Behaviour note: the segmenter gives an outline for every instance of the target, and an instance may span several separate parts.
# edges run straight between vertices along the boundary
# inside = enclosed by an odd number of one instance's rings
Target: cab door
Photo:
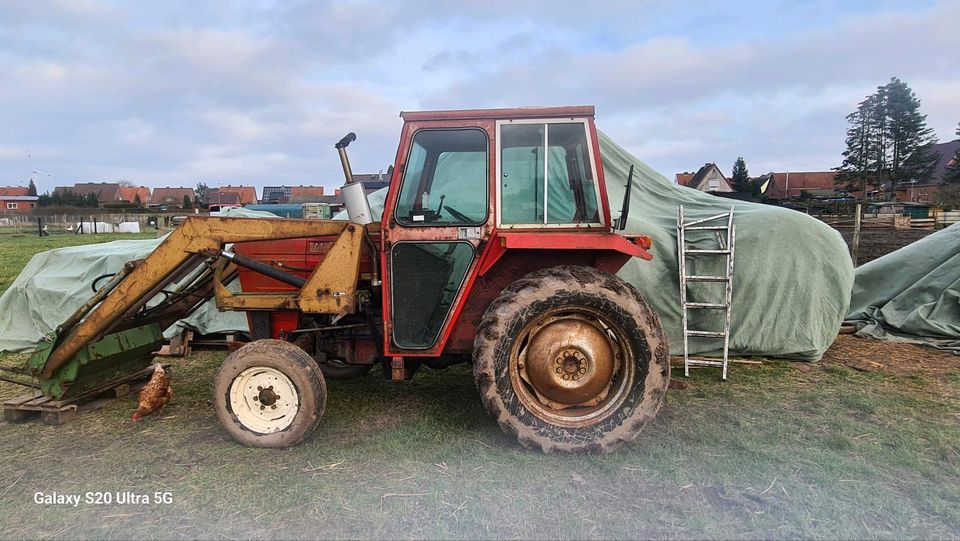
[[[383,222],[386,244],[384,258],[388,274],[384,301],[388,322],[385,339],[387,352],[438,356],[442,348],[442,337],[455,306],[459,304],[467,281],[477,261],[482,240],[488,235],[491,210],[489,191],[490,159],[488,130],[481,124],[469,127],[422,127],[410,126],[405,138],[408,149],[402,163],[399,189],[387,204]]]

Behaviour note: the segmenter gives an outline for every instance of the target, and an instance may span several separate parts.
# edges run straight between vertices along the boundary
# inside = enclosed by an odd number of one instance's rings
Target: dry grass
[[[0,452],[5,458],[0,514],[4,537],[299,538],[322,537],[401,538],[607,538],[611,537],[752,538],[954,538],[960,535],[960,405],[955,398],[960,384],[954,373],[859,373],[832,362],[813,365],[766,363],[761,367],[735,366],[729,383],[719,383],[713,370],[697,372],[686,390],[670,392],[666,408],[638,441],[607,457],[542,455],[523,450],[503,434],[481,408],[467,366],[419,374],[414,382],[397,384],[373,377],[331,384],[328,410],[315,436],[296,448],[278,451],[240,448],[219,427],[209,403],[209,384],[223,353],[208,352],[175,362],[175,400],[162,417],[135,424],[128,419],[136,404],[132,396],[62,427],[5,424],[0,431]],[[99,490],[172,491],[172,505],[51,508],[32,503],[35,491],[74,493]],[[1,386],[0,396],[20,391]]]

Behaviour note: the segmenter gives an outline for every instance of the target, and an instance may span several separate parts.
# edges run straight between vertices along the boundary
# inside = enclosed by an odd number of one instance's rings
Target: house
[[[266,204],[297,203],[313,202],[317,202],[324,197],[324,186],[304,186],[265,186],[262,191],[261,203]]]
[[[151,192],[148,187],[128,186],[121,186],[118,191],[117,196],[117,201],[120,202],[133,204],[139,199],[140,204],[145,207],[149,205],[151,197]]]
[[[935,158],[929,164],[928,170],[930,174],[927,180],[920,182],[904,182],[893,186],[894,198],[899,201],[933,201],[945,179],[947,171],[960,151],[960,138],[949,142],[933,145],[931,155]]]
[[[262,196],[261,200],[263,204],[273,204],[288,203],[293,188],[286,186],[265,186],[262,190]]]
[[[59,186],[55,188],[54,193],[62,196],[69,192],[82,197],[87,197],[91,194],[95,195],[100,205],[117,202],[120,188],[119,183],[91,183],[77,183],[72,186]]]
[[[20,195],[5,195],[0,188],[0,213],[4,214],[19,213],[28,213],[37,206],[38,196]]]
[[[0,187],[0,196],[29,196],[29,189],[26,187]]]
[[[196,198],[193,188],[175,187],[154,188],[150,200],[150,206],[166,206],[182,208],[185,196],[192,202]]]
[[[832,171],[822,171],[820,172],[773,172],[760,176],[756,180],[760,185],[760,193],[771,199],[779,200],[799,198],[805,193],[809,195],[833,195],[837,191],[835,182],[836,172]]]
[[[324,196],[324,186],[297,186],[291,188],[291,195],[290,193],[291,202],[319,202]]]
[[[707,163],[695,173],[684,172],[676,174],[676,178],[677,184],[709,193],[714,192],[734,192],[735,190],[716,164],[712,163]]]
[[[204,194],[204,204],[209,205],[217,205],[234,204],[235,201],[239,201],[239,205],[256,204],[258,201],[256,190],[253,186],[235,186],[227,185],[208,189]],[[227,194],[236,194],[235,197]]]

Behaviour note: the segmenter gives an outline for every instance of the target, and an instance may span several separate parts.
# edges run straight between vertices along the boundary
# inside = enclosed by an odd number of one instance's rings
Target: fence
[[[39,216],[25,215],[0,215],[0,230],[18,233],[38,233],[43,229],[48,234],[74,234],[78,233],[91,234],[110,232],[126,232],[116,225],[136,223],[141,232],[161,228],[166,229],[174,227],[178,221],[174,219],[183,214],[125,213],[91,213],[86,215],[70,214],[55,214]]]

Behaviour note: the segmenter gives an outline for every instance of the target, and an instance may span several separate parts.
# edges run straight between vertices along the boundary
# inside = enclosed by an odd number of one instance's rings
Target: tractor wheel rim
[[[250,431],[261,434],[271,434],[288,428],[295,419],[300,407],[299,394],[294,384],[282,371],[269,367],[252,367],[243,371],[233,380],[229,392],[231,409],[240,424]]]
[[[618,409],[628,395],[634,383],[635,369],[631,348],[623,331],[600,312],[586,307],[564,307],[551,310],[528,322],[520,332],[512,347],[509,367],[511,382],[522,404],[536,416],[552,424],[568,427],[586,427],[600,422]]]

